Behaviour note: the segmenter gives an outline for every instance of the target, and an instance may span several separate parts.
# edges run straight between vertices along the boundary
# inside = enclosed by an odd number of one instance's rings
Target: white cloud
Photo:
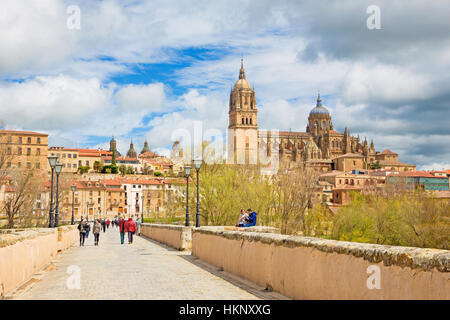
[[[126,86],[122,88],[116,93],[115,97],[119,105],[123,110],[130,111],[138,111],[157,112],[168,111],[165,107],[165,100],[164,85],[161,83],[153,83],[155,84],[141,85],[135,85],[131,84]]]

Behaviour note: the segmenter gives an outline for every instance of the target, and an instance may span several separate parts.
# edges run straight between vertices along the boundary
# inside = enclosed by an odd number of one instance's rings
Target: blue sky
[[[50,145],[73,147],[107,147],[111,135],[116,137],[120,152],[126,152],[131,137],[139,151],[146,136],[152,150],[167,154],[178,130],[192,131],[194,121],[202,120],[204,130],[213,129],[226,134],[229,91],[236,81],[243,56],[248,80],[256,89],[259,128],[304,131],[309,111],[313,108],[319,89],[325,106],[331,111],[334,128],[342,132],[346,126],[353,135],[373,139],[377,150],[390,149],[399,153],[401,161],[413,163],[424,169],[450,167],[450,95],[448,70],[450,66],[449,5],[444,1],[410,1],[406,4],[384,0],[378,2],[381,12],[381,30],[369,30],[366,25],[368,1],[329,2],[303,1],[201,1],[196,2],[123,0],[87,1],[46,0],[42,5],[24,0],[7,0],[2,2],[3,17],[0,21],[0,117],[4,128],[42,131],[50,134]],[[66,23],[75,16],[66,10],[75,3],[80,10],[80,29],[69,29]]]

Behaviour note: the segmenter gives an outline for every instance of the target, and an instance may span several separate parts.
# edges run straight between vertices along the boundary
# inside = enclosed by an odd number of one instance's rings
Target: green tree
[[[162,176],[162,173],[158,171],[155,171],[154,174],[154,176],[158,177]]]
[[[123,165],[120,165],[118,169],[121,175],[125,175],[127,171],[127,167],[126,166],[122,164]]]
[[[135,174],[135,171],[133,167],[132,166],[128,166],[126,169],[126,173],[129,174]]]
[[[91,169],[90,166],[79,166],[78,169],[81,175],[82,174],[86,173]]]
[[[99,161],[95,161],[93,165],[93,169],[97,172],[100,172],[102,168],[101,163]]]

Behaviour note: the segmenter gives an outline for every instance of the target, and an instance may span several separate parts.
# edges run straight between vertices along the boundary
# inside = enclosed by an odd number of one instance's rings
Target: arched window
[[[250,118],[250,124],[252,124],[252,118]]]
[[[244,118],[242,118],[242,124],[244,124]]]
[[[348,179],[345,179],[345,184],[348,184]]]
[[[326,126],[326,121],[323,121],[322,124],[322,128],[325,128]]]
[[[248,118],[246,118],[246,124],[248,124]]]
[[[315,122],[315,126],[318,127],[319,125],[317,119]]]

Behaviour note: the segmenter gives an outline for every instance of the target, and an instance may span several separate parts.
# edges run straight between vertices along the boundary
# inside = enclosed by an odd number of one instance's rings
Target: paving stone
[[[209,272],[204,268],[194,264],[184,257],[189,253],[177,251],[158,244],[147,239],[136,236],[133,244],[120,244],[120,236],[117,229],[110,229],[105,233],[101,233],[99,246],[92,245],[94,238],[92,232],[87,240],[84,247],[74,246],[57,258],[54,270],[43,272],[39,279],[22,291],[13,293],[8,299],[61,299],[112,299],[116,300],[143,299],[214,299],[221,300],[244,299],[259,299],[258,297]],[[67,280],[71,275],[67,273],[68,266],[78,266],[80,270],[81,289],[69,289],[66,284]]]

